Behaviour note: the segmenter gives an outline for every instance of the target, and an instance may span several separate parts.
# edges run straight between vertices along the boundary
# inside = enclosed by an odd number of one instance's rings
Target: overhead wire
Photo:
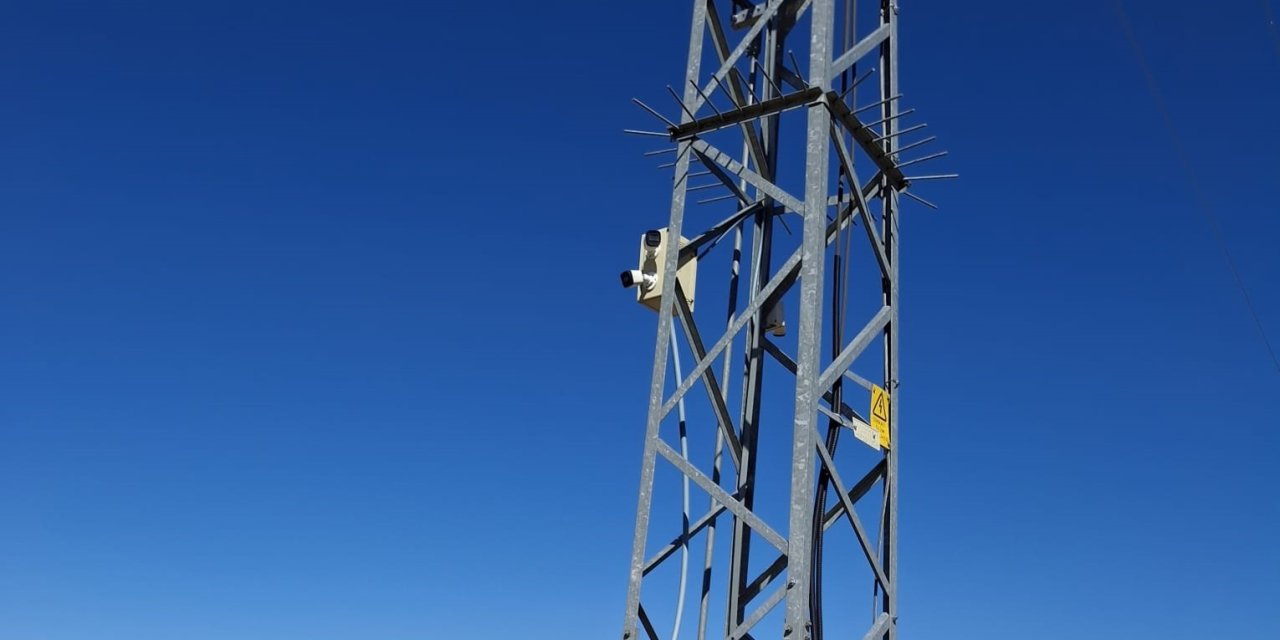
[[[825,466],[820,467],[815,492],[813,511],[810,610],[812,623],[811,640],[823,640],[825,634],[823,608],[823,580],[824,528],[822,517],[826,509],[827,496],[833,470]],[[854,222],[851,217],[843,235],[838,228],[834,256],[832,290],[832,358],[837,357],[841,349],[848,302],[849,268]],[[856,0],[845,0],[843,22],[843,46],[846,51],[852,45],[856,22]],[[842,91],[840,99],[848,99],[850,104],[856,103],[856,94],[849,95],[861,80],[857,78],[856,64],[841,74]],[[829,455],[834,456],[839,442],[841,424],[830,418],[824,443]],[[840,414],[842,403],[842,377],[833,384],[831,405],[834,414]],[[842,167],[837,182],[837,203],[843,200],[844,180],[849,180],[851,190],[859,188]]]
[[[1230,250],[1217,217],[1192,166],[1190,158],[1169,110],[1158,82],[1152,71],[1123,6],[1122,0],[1113,0],[1113,5],[1125,36],[1134,54],[1152,98],[1159,113],[1199,209],[1209,227],[1214,240],[1253,320],[1260,338],[1277,372],[1280,373],[1280,362],[1269,338],[1247,287]],[[1280,39],[1276,45],[1280,53]]]
[[[1267,22],[1267,27],[1272,39],[1276,54],[1278,59],[1280,59],[1280,30],[1278,30],[1276,20],[1276,15],[1272,7],[1270,0],[1261,0],[1261,2]]]

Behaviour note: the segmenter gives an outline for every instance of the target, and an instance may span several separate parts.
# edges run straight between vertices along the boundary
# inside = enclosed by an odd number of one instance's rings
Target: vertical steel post
[[[665,378],[672,325],[669,318],[673,315],[679,242],[667,242],[663,279],[663,287],[651,383],[635,531],[633,541],[623,639],[630,640],[636,638],[640,612],[640,596],[653,487],[665,389]],[[685,105],[695,100],[700,73],[705,25],[707,12],[704,0],[694,0],[693,14],[684,93]],[[680,238],[684,213],[691,153],[689,140],[678,145],[668,231],[671,238]],[[691,118],[685,113],[681,122],[688,122]]]
[[[809,106],[806,140],[806,160],[803,233],[802,237],[795,407],[793,426],[791,495],[788,537],[788,574],[784,637],[809,639],[810,633],[810,576],[812,544],[812,508],[814,496],[815,422],[823,391],[817,387],[821,371],[821,347],[828,197],[831,123],[830,114],[824,102]],[[835,0],[813,0],[811,4],[811,28],[808,84],[825,92],[830,89]]]
[[[887,615],[890,622],[884,637],[890,640],[896,639],[898,579],[898,482],[901,441],[899,437],[899,356],[898,352],[899,326],[899,269],[898,195],[895,188],[887,188],[882,191],[882,238],[887,247],[889,273],[884,284],[884,303],[891,308],[890,321],[885,330],[885,385],[889,393],[889,429],[892,446],[886,453],[886,470],[882,500],[886,503],[883,510],[881,563],[890,582],[884,590],[883,613]],[[881,67],[883,75],[882,95],[885,99],[898,95],[898,60],[897,7],[896,0],[881,0],[881,23],[889,27],[889,38],[881,47]],[[898,100],[887,100],[882,106],[882,117],[886,119],[884,131],[886,153],[892,157],[898,144]]]
[[[760,419],[764,361],[763,341],[765,328],[763,310],[753,315],[747,326],[740,419],[743,456],[738,479],[738,490],[745,505],[750,509],[754,504],[755,478],[757,459],[754,455]],[[726,635],[745,619],[747,603],[742,598],[747,587],[750,550],[750,531],[740,519],[734,518],[730,555],[728,603],[726,621]],[[749,302],[756,300],[770,277],[773,219],[770,202],[766,197],[764,209],[753,217],[752,249]],[[762,53],[763,67],[769,77],[778,77],[782,46],[780,36],[775,28],[769,27],[759,37],[758,45]],[[761,137],[768,166],[765,175],[770,178],[777,170],[777,116],[766,120]],[[766,81],[760,85],[764,101],[777,96],[773,85]]]

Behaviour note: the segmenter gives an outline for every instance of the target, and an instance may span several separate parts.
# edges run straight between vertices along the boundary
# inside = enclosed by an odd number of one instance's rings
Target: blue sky
[[[129,3],[11,3],[0,14],[0,639],[616,638],[624,600],[655,318],[618,289],[616,274],[633,260],[637,233],[666,221],[668,180],[620,129],[649,123],[628,99],[661,100],[683,69],[688,3],[488,3]],[[942,212],[915,210],[903,221],[902,630],[907,638],[1280,637],[1279,470],[1280,381],[1196,203],[1109,1],[1055,6],[1001,0],[982,4],[902,2],[903,91],[944,139],[961,182],[935,191]],[[1258,1],[1224,7],[1132,0],[1125,5],[1266,328],[1280,341],[1279,236],[1280,50]]]

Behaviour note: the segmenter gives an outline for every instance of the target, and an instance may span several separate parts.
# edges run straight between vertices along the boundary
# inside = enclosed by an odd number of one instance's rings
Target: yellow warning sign
[[[890,448],[889,413],[889,395],[883,388],[872,384],[871,399],[870,425],[879,435],[879,444],[886,449]]]

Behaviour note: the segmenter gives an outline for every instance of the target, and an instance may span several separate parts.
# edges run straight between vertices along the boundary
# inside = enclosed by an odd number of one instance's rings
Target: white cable
[[[680,579],[674,625],[671,640],[677,640],[682,620],[687,583],[688,569],[688,549],[690,498],[689,476],[682,474],[683,484],[682,531]],[[681,455],[687,460],[688,456],[685,409],[682,395],[678,401],[679,434]],[[671,321],[671,345],[676,381],[683,380],[680,363],[679,350],[676,344],[676,326],[674,316]]]

